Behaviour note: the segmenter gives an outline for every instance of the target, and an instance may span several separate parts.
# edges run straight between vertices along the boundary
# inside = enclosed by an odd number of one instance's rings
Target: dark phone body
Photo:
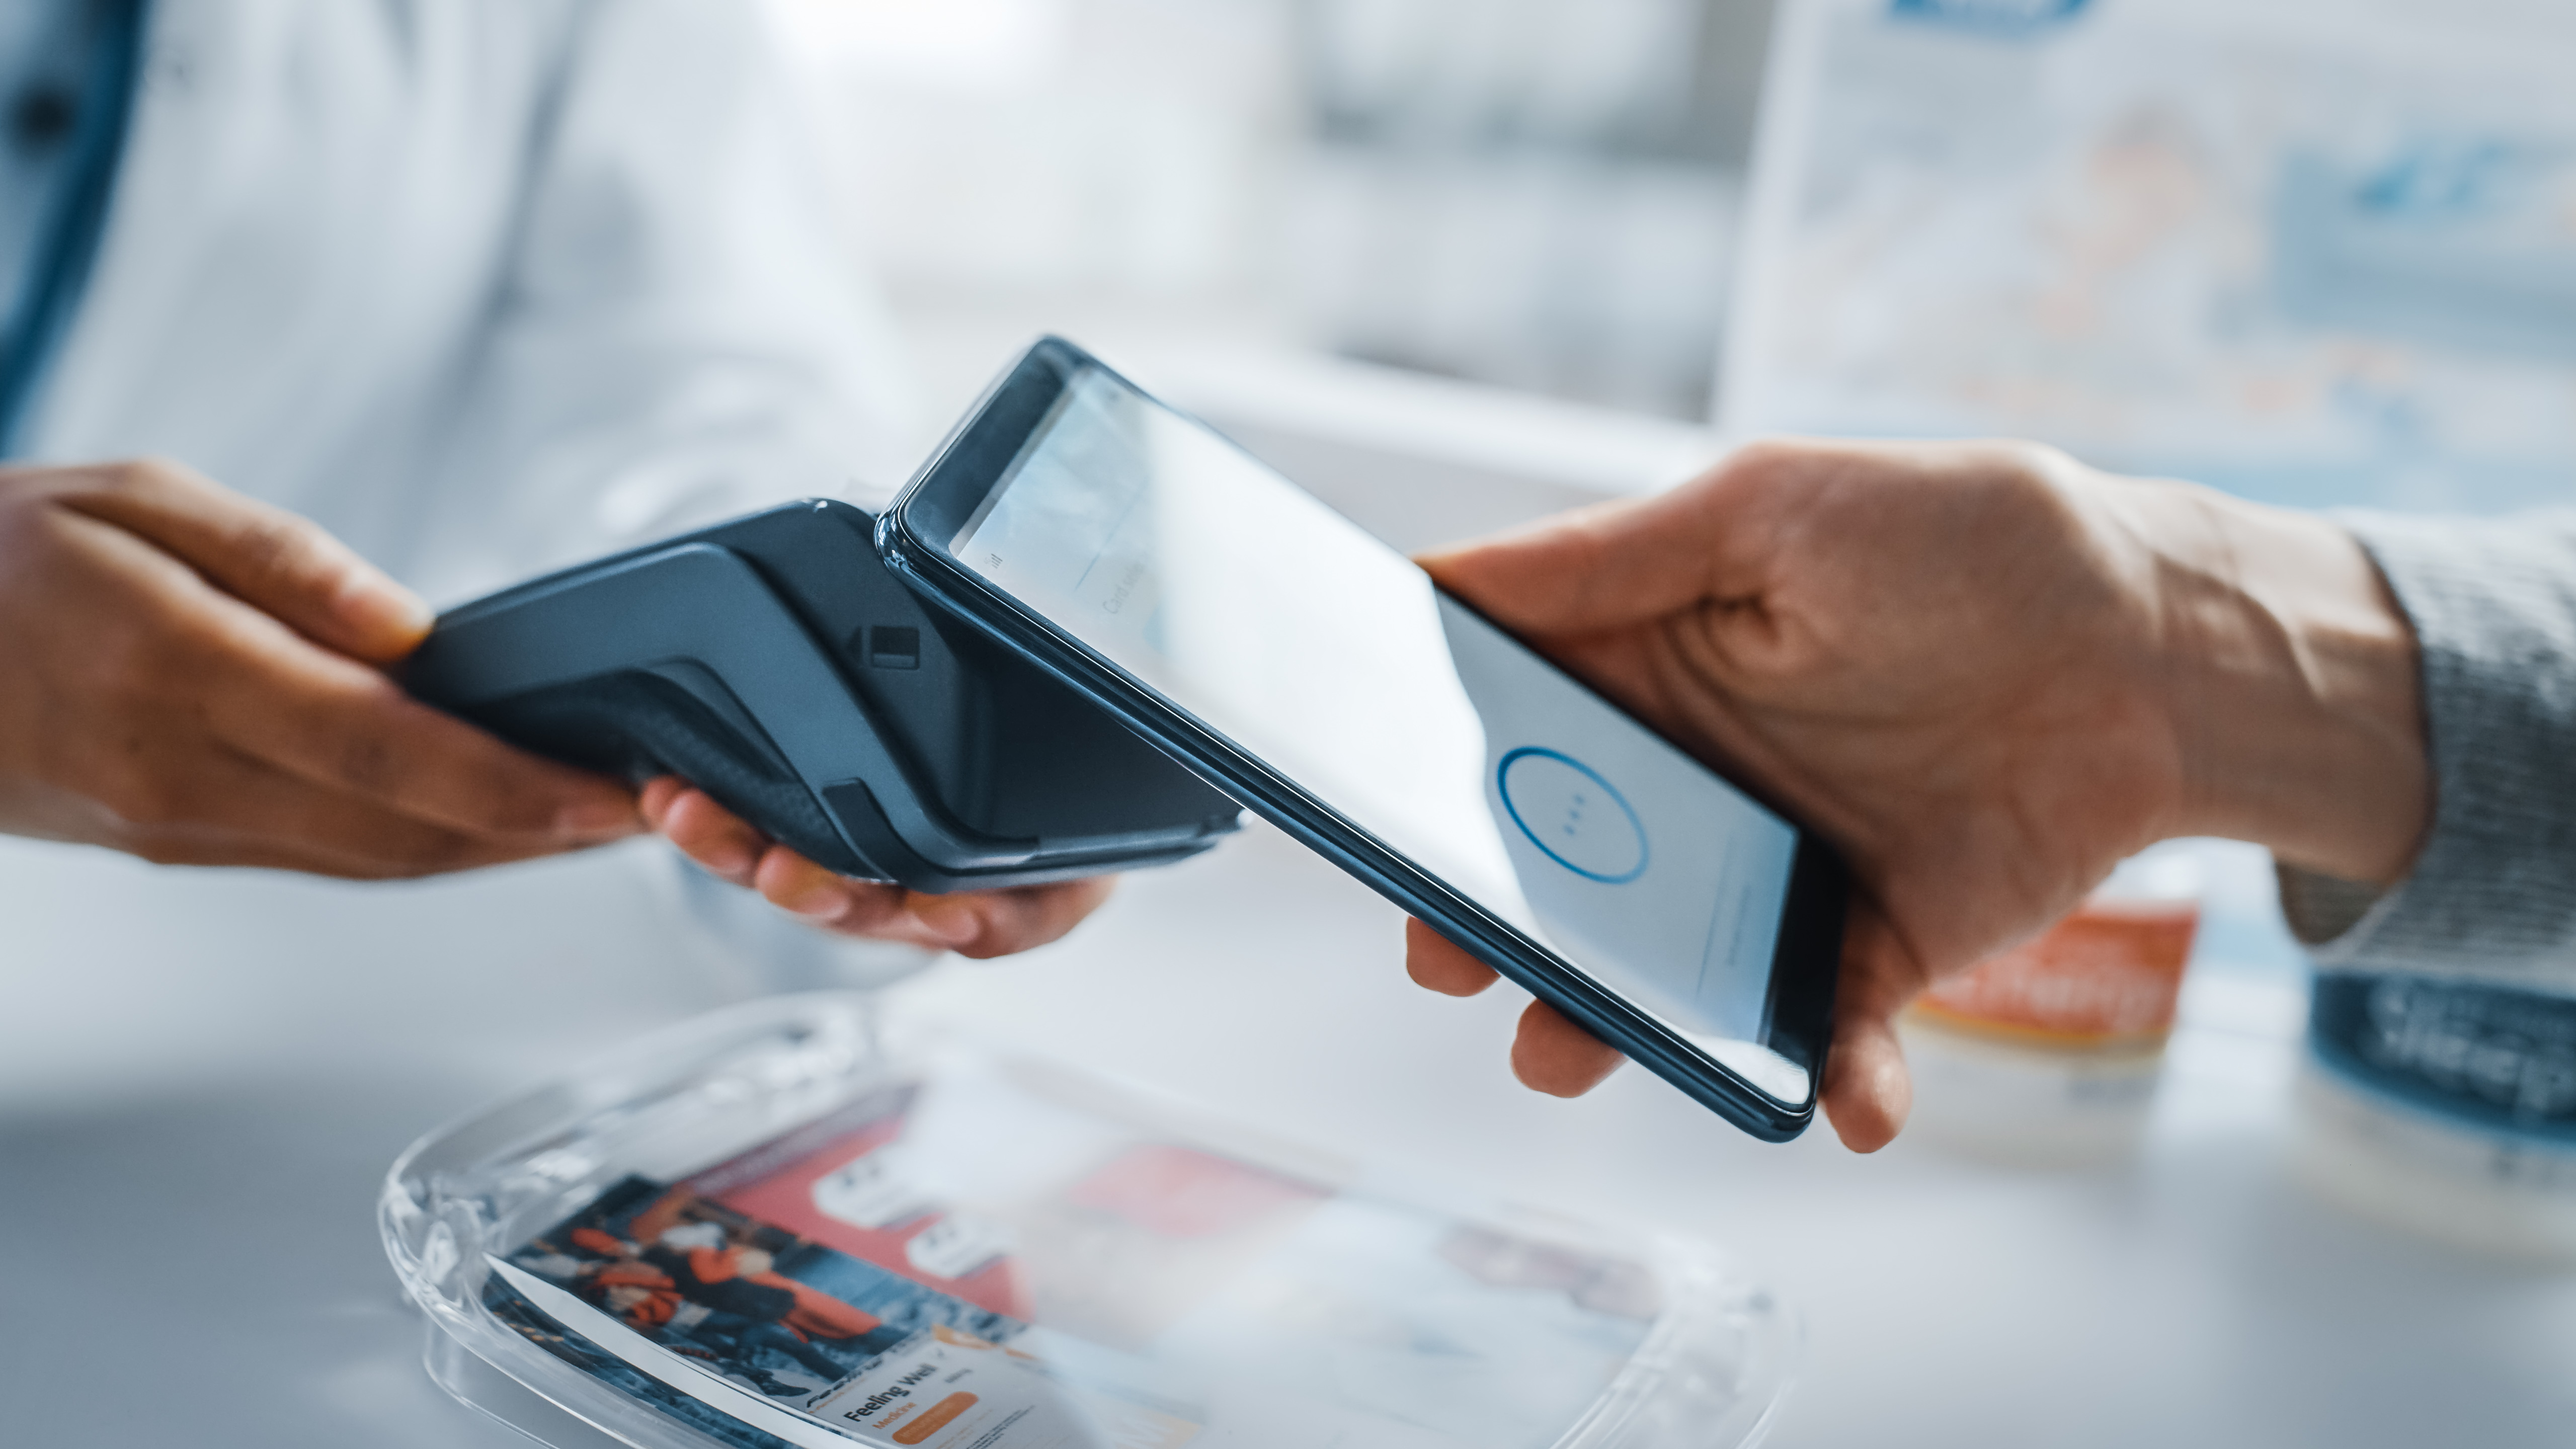
[[[1049,337],[1032,348],[993,388],[878,522],[877,542],[889,565],[925,595],[1041,665],[1131,728],[1599,1037],[1757,1138],[1780,1142],[1800,1134],[1813,1118],[1829,1038],[1847,889],[1846,869],[1830,846],[1801,829],[1768,985],[1769,1046],[1808,1073],[1804,1101],[1786,1103],[1759,1090],[1598,981],[1394,850],[1274,769],[1078,643],[958,562],[945,547],[982,505],[1077,371],[1094,370],[1143,395],[1071,343]]]
[[[777,840],[840,874],[936,892],[1028,885],[1180,860],[1239,826],[1239,808],[1045,672],[922,600],[883,566],[873,546],[874,517],[845,503],[813,501],[779,507],[531,581],[448,611],[405,667],[402,682],[415,695],[545,756],[630,779],[677,773]]]

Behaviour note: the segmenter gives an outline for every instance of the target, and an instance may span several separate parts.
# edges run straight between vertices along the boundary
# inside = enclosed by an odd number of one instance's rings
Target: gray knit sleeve
[[[2461,520],[2359,512],[2337,514],[2374,559],[2417,633],[2436,798],[2432,833],[2408,878],[2385,893],[2284,869],[2284,910],[2321,965],[2462,974],[2559,990],[2576,989],[2576,511],[2555,511],[2503,519]]]

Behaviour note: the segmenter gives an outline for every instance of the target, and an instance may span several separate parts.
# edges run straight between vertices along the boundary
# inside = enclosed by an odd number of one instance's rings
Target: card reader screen
[[[1807,1097],[1806,1072],[1764,1046],[1769,978],[1797,841],[1792,827],[1436,589],[1419,567],[1226,442],[1095,370],[1081,369],[949,547],[961,563],[1376,837],[1786,1103]]]

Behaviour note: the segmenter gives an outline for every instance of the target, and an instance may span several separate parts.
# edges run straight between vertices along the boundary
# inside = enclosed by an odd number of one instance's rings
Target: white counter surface
[[[2144,1158],[2117,1173],[2013,1172],[1968,1165],[1912,1141],[1864,1160],[1817,1134],[1785,1149],[1756,1144],[1634,1069],[1571,1104],[1523,1093],[1502,1065],[1515,993],[1464,1003],[1421,994],[1401,977],[1395,913],[1278,835],[1258,828],[1209,857],[1137,879],[1074,939],[1007,964],[950,964],[902,989],[901,1014],[1137,1080],[1247,1121],[1546,1208],[1694,1232],[1730,1245],[1804,1310],[1806,1364],[1775,1445],[2563,1445],[2576,1441],[2576,1279],[2523,1276],[2420,1246],[2311,1203],[2282,1170],[2288,1018],[2235,1008],[2183,1033]],[[653,1025],[719,1003],[738,983],[696,952],[636,850],[421,887],[352,888],[259,875],[158,871],[90,852],[0,841],[0,1441],[33,1445],[500,1445],[522,1441],[439,1395],[417,1368],[421,1324],[401,1302],[373,1235],[371,1204],[383,1167],[420,1130]]]

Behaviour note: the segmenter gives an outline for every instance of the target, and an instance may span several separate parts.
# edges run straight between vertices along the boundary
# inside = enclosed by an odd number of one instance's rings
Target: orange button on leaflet
[[[920,1417],[896,1431],[892,1437],[897,1444],[909,1446],[921,1444],[957,1418],[978,1401],[977,1396],[967,1392],[957,1392],[936,1403]]]

